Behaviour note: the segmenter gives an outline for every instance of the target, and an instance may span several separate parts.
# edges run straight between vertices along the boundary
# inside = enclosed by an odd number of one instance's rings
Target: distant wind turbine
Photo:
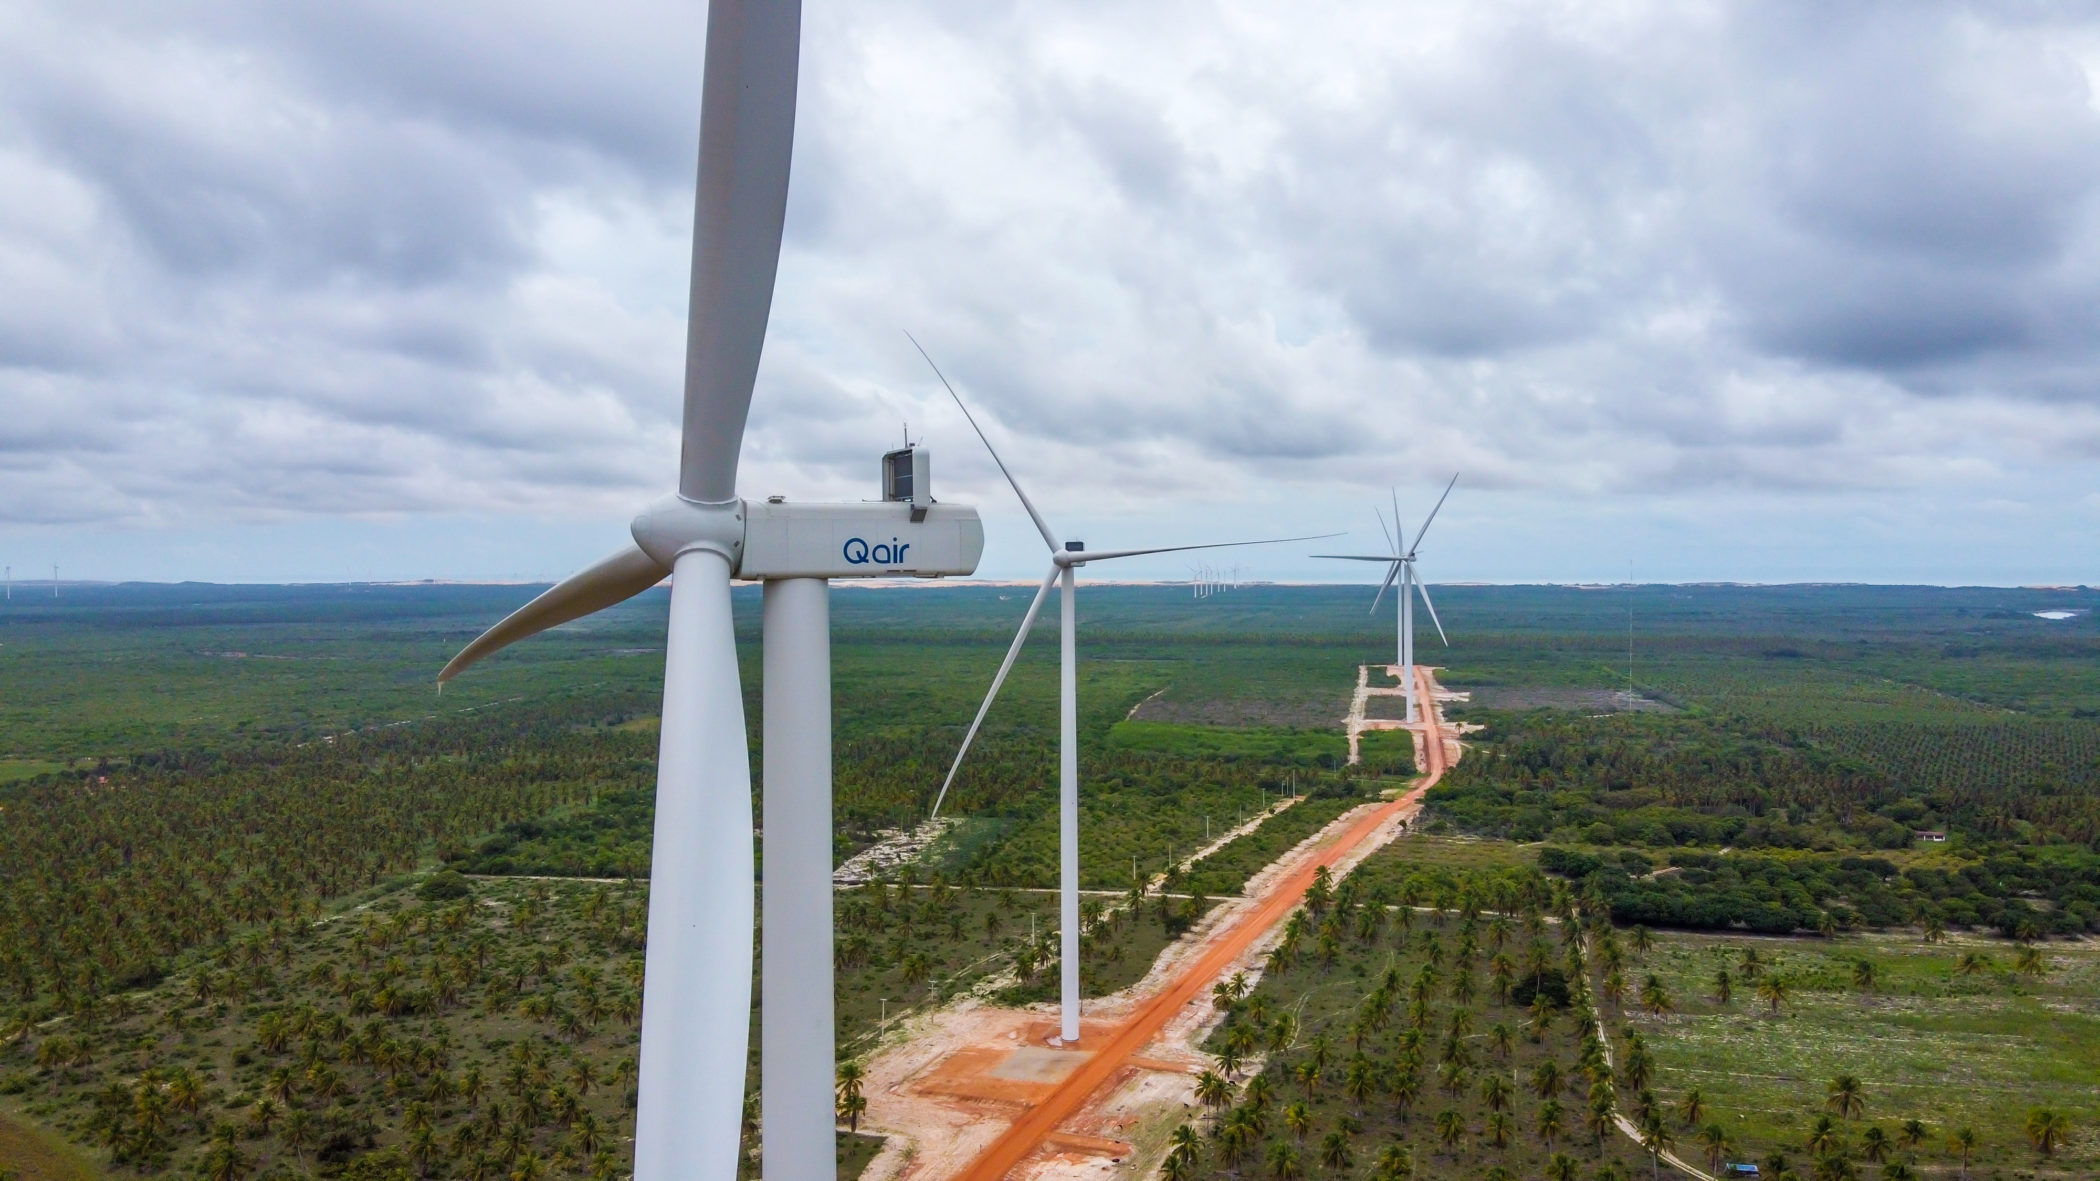
[[[937,795],[931,814],[936,816],[979,729],[1031,631],[1044,600],[1055,584],[1060,590],[1060,894],[1061,1042],[1069,1044],[1079,1041],[1079,913],[1078,754],[1076,688],[1076,568],[1089,563],[1145,555],[1313,539],[1301,537],[1087,552],[1080,540],[1060,540],[1030,500],[957,393],[916,339],[912,340],[986,446],[1048,548],[1051,565],[1029,607]]]
[[[1401,581],[1397,606],[1397,672],[1405,693],[1406,721],[1412,723],[1419,720],[1414,668],[1413,597],[1418,593],[1442,640],[1448,648],[1448,642],[1427,590],[1416,569],[1418,547],[1459,476],[1455,474],[1417,533],[1413,545],[1407,543],[1403,531],[1397,536],[1389,530],[1386,535],[1395,552],[1387,555],[1310,555],[1316,558],[1389,563],[1389,569],[1370,609],[1375,613],[1385,591],[1397,578]],[[1393,530],[1401,530],[1397,495],[1393,492]],[[1386,529],[1384,517],[1380,512],[1381,530]]]

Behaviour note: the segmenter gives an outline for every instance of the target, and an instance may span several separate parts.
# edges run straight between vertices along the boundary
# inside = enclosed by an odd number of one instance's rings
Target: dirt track
[[[958,1177],[964,1181],[1001,1181],[1048,1143],[1058,1141],[1058,1128],[1122,1073],[1137,1055],[1239,959],[1280,925],[1299,903],[1319,867],[1347,857],[1419,810],[1421,798],[1443,775],[1448,759],[1434,681],[1427,668],[1416,668],[1423,720],[1418,742],[1425,774],[1402,798],[1351,815],[1339,833],[1297,855],[1288,872],[1273,877],[1221,933],[1159,991],[1142,1000],[1118,1027],[1082,1038],[1088,1054],[1055,1086],[1035,1099]]]

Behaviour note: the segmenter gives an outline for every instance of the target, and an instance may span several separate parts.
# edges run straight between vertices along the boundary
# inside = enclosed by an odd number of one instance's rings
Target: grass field
[[[104,1175],[92,1162],[65,1142],[28,1124],[12,1120],[0,1109],[0,1176],[11,1170],[18,1181],[99,1181]]]
[[[2031,1109],[2047,1107],[2067,1116],[2077,1130],[2052,1163],[2059,1175],[2085,1175],[2100,1165],[2100,946],[2054,943],[2044,947],[2045,972],[2031,979],[2014,971],[2014,956],[2003,942],[1965,941],[1928,945],[1914,938],[1876,937],[1833,941],[1729,938],[1668,934],[1626,971],[1636,985],[1651,972],[1662,980],[1675,1009],[1660,1016],[1642,1011],[1630,997],[1623,1025],[1642,1031],[1656,1055],[1658,1093],[1672,1101],[1694,1087],[1743,1148],[1757,1159],[1780,1150],[1806,1166],[1805,1138],[1816,1117],[1826,1112],[1827,1086],[1838,1075],[1856,1076],[1865,1087],[1865,1115],[1843,1123],[1855,1157],[1870,1125],[1893,1134],[1910,1118],[1923,1122],[1932,1134],[1916,1155],[1917,1163],[1945,1168],[1953,1163],[1945,1138],[1958,1127],[1974,1128],[1982,1141],[1974,1159],[1984,1171],[2033,1169],[2039,1162],[2022,1129]],[[1723,967],[1739,975],[1742,949],[1754,948],[1791,993],[1777,1014],[1739,979],[1729,1005],[1715,1000],[1713,979]],[[1957,975],[1958,957],[1966,951],[1989,955],[1994,965],[1973,975]],[[1871,993],[1852,985],[1856,963],[1873,963],[1878,978]]]

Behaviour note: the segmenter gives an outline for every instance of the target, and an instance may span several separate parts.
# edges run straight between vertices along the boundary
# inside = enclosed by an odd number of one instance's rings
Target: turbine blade
[[[1401,525],[1401,520],[1397,504],[1397,489],[1389,487],[1389,494],[1391,498],[1394,515],[1393,520],[1396,537],[1395,552],[1406,553],[1410,552],[1406,544],[1404,530]]]
[[[1059,552],[1056,559],[1063,564],[1079,564],[1152,554],[1204,549],[1237,547],[1329,538],[1342,535],[1338,533],[1267,539],[1108,551],[1083,551]]]
[[[1331,554],[1313,554],[1308,556],[1313,558],[1322,559],[1391,562],[1404,560],[1404,556],[1399,554],[1387,555],[1353,555]]]
[[[930,819],[937,819],[940,807],[964,759],[996,696],[1032,630],[1041,606],[1058,578],[1061,567],[1053,566],[1031,603],[1000,667],[947,773],[930,814]]]
[[[729,561],[715,552],[694,550],[678,556],[670,605],[652,852],[635,1135],[635,1175],[644,1178],[721,1178],[735,1175],[750,1024],[754,918],[754,837],[749,755],[732,617]]]
[[[1061,544],[1005,464],[963,401],[923,347],[907,330],[907,337],[933,370],[972,426],[1016,494],[1050,550],[1055,553]]]
[[[1437,629],[1440,638],[1446,647],[1449,647],[1448,639],[1441,624],[1424,582],[1414,570],[1410,569],[1411,580],[1429,613]]]
[[[1391,587],[1395,578],[1400,573],[1401,563],[1395,560],[1389,570],[1376,595],[1368,613],[1375,614],[1386,590]]]
[[[708,10],[690,290],[679,492],[689,500],[714,504],[734,499],[738,461],[767,325],[780,251],[795,121],[801,7],[799,3],[717,0]]]
[[[1397,551],[1399,547],[1398,543],[1394,538],[1391,531],[1388,527],[1382,511],[1374,507],[1374,512],[1380,521],[1381,529],[1387,540],[1389,547]],[[1395,521],[1397,525],[1397,516]]]
[[[478,661],[511,643],[624,601],[659,583],[669,572],[632,543],[619,552],[561,581],[500,621],[459,652],[438,674],[439,683],[448,681]]]
[[[1455,473],[1423,525],[1418,531],[1414,547],[1409,548],[1407,552],[1411,558],[1430,524],[1435,518],[1456,482],[1459,474]]]

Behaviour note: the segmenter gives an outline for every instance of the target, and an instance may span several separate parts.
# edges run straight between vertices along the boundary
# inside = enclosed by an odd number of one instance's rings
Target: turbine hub
[[[735,570],[740,562],[745,536],[745,504],[740,500],[711,503],[696,502],[674,495],[652,504],[635,517],[630,527],[637,546],[666,569],[674,566],[679,553],[704,549],[722,555]]]

